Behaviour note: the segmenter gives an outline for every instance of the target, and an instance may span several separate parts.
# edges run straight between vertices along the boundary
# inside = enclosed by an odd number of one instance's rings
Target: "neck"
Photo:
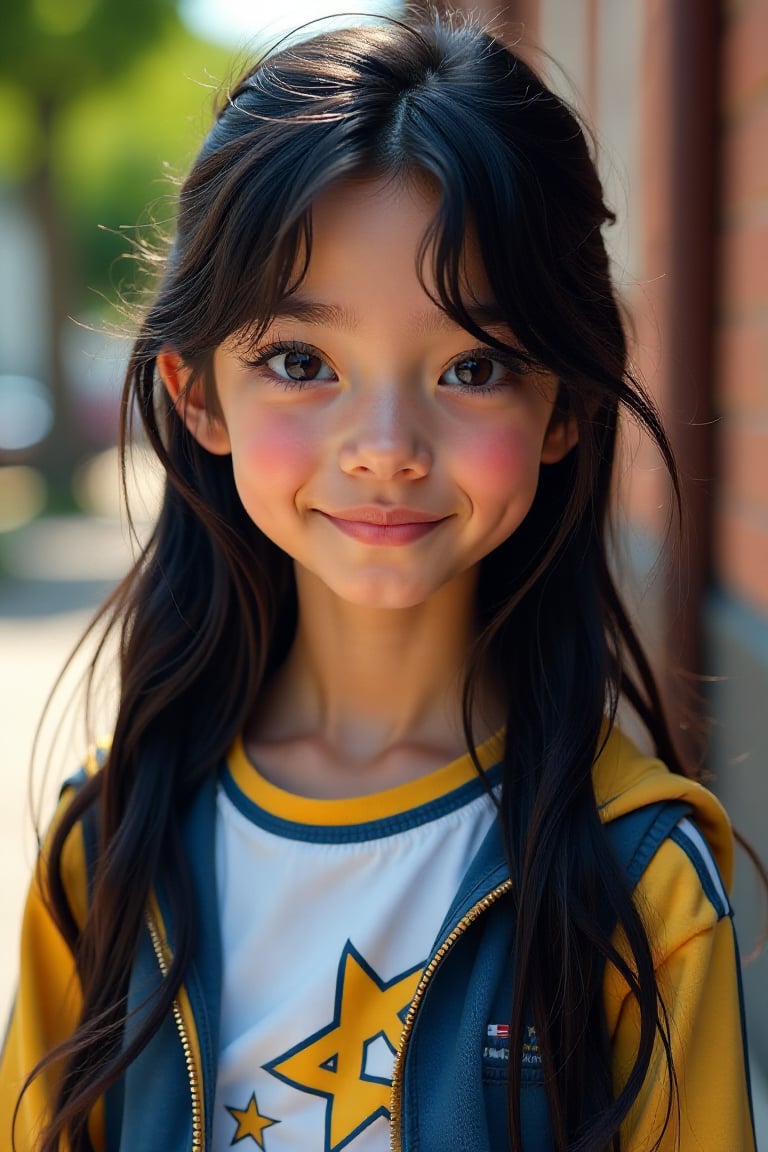
[[[318,742],[341,760],[366,764],[408,747],[432,751],[437,761],[459,755],[465,747],[461,719],[461,694],[467,655],[474,636],[476,573],[472,571],[435,593],[427,602],[408,609],[371,609],[342,601],[309,572],[297,570],[299,614],[296,638],[288,657],[267,692],[253,728],[253,738],[261,744],[297,740]],[[497,715],[487,724],[479,716],[476,736],[481,740],[497,727]]]

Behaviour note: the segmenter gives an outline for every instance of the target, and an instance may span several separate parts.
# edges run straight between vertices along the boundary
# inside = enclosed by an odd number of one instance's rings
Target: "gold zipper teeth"
[[[456,942],[473,922],[512,887],[511,879],[506,879],[474,905],[468,911],[442,943],[423,973],[407,1012],[393,1068],[390,1108],[390,1152],[402,1152],[402,1075],[406,1052],[417,1013],[427,987],[439,965]]]
[[[192,1152],[204,1152],[204,1137],[202,1113],[202,1098],[198,1082],[194,1056],[179,1001],[175,998],[172,1009],[183,1052],[190,1090],[192,1117]],[[153,916],[148,912],[146,920],[156,958],[163,978],[167,976],[169,965],[162,939]]]

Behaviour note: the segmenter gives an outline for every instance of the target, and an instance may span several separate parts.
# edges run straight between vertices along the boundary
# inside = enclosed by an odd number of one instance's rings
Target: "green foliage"
[[[65,79],[47,134],[40,123],[36,92],[26,84],[13,83],[28,67],[8,68],[9,43],[0,36],[0,55],[4,76],[0,84],[0,180],[22,186],[40,160],[41,150],[48,147],[52,181],[69,238],[68,250],[77,292],[77,311],[100,311],[135,279],[135,265],[120,258],[131,252],[137,241],[153,241],[170,215],[177,182],[189,164],[210,123],[215,93],[231,74],[232,56],[226,48],[199,40],[168,15],[168,1],[136,3],[110,3],[110,12],[129,11],[132,20],[149,7],[158,9],[149,27],[160,30],[148,38],[140,52],[134,36],[132,61],[120,55],[121,69],[116,74],[103,41],[96,37],[97,24],[90,26],[95,39],[90,54],[100,56],[100,69],[92,68],[75,83],[73,77],[79,66],[79,55],[59,67]],[[33,12],[43,5],[12,0],[11,38],[19,42],[19,28],[29,28]],[[86,28],[60,39],[62,57],[78,46]],[[42,61],[55,38],[50,33],[35,50]],[[82,9],[87,0],[62,0],[61,11]],[[16,59],[31,59],[31,46]],[[49,0],[52,11],[58,0]]]
[[[12,183],[20,182],[33,168],[42,147],[42,135],[32,100],[27,92],[3,78],[0,82],[0,179],[4,178]]]
[[[5,0],[0,28],[0,180],[16,186],[16,194],[28,207],[44,252],[46,287],[40,310],[46,329],[38,337],[46,363],[42,373],[52,395],[55,417],[53,433],[43,442],[41,462],[51,490],[68,495],[73,470],[87,448],[66,366],[63,333],[72,329],[68,317],[105,311],[104,301],[134,296],[121,283],[138,277],[112,271],[117,257],[148,238],[148,227],[135,230],[147,201],[157,201],[153,217],[171,217],[172,192],[167,173],[185,168],[210,118],[211,90],[226,76],[224,51],[200,42],[185,30],[176,11],[179,0]],[[134,229],[133,233],[119,235],[124,224]]]
[[[86,294],[82,304],[93,310],[102,296],[110,301],[135,279],[135,265],[123,259],[139,242],[155,246],[160,236],[167,235],[178,183],[192,160],[212,120],[214,97],[229,75],[232,61],[228,50],[198,40],[183,29],[177,29],[140,56],[130,70],[115,84],[93,91],[74,102],[61,119],[55,142],[55,169],[60,175],[60,195],[68,215]]]
[[[0,73],[30,93],[35,101],[57,108],[77,94],[109,80],[121,71],[145,46],[177,24],[176,0],[78,0],[4,0],[0,43]]]

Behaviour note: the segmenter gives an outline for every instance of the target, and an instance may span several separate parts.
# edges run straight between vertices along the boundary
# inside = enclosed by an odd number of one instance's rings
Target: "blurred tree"
[[[230,49],[201,40],[182,26],[152,43],[116,82],[89,91],[71,103],[61,116],[56,142],[59,189],[79,261],[79,310],[108,316],[125,292],[130,303],[141,283],[142,264],[120,258],[131,253],[136,242],[154,247],[168,231],[167,222],[172,219],[178,181],[188,168],[211,121],[214,97],[237,64]]]
[[[62,361],[62,334],[67,317],[75,311],[76,291],[72,272],[74,259],[59,204],[55,143],[57,129],[63,114],[74,101],[123,73],[147,47],[178,25],[177,0],[131,0],[131,4],[104,0],[5,0],[0,39],[0,76],[20,94],[26,111],[24,193],[37,224],[47,253],[50,297],[45,311],[50,328],[48,381],[54,399],[55,426],[46,442],[42,464],[54,492],[67,493],[72,471],[82,453]]]

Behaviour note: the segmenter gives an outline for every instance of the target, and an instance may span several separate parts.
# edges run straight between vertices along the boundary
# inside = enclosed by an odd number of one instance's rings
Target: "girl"
[[[19,991],[2,1062],[2,1142],[22,1152],[264,1149],[369,1152],[408,1151],[753,1149],[734,937],[723,882],[731,880],[732,835],[718,802],[689,776],[673,748],[654,680],[610,574],[605,552],[610,484],[620,410],[651,434],[676,480],[669,446],[652,404],[632,376],[600,227],[612,219],[575,117],[519,58],[471,23],[438,20],[327,32],[266,57],[230,92],[181,192],[175,240],[131,356],[124,399],[125,425],[136,407],[168,482],[153,538],[111,603],[109,622],[121,635],[121,698],[111,747],[66,788],[28,900]],[[660,758],[643,756],[615,726],[619,701],[632,707]]]

